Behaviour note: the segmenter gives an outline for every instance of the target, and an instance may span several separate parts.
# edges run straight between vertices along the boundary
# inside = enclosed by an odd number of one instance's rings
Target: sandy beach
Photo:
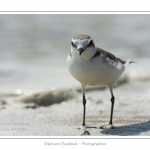
[[[43,135],[50,136],[78,136],[82,135],[85,130],[83,129],[77,129],[77,127],[81,125],[82,121],[83,106],[82,105],[82,97],[80,89],[80,85],[78,88],[64,89],[66,88],[53,88],[46,91],[39,91],[27,94],[20,90],[13,93],[9,95],[7,94],[1,94],[0,109],[1,114],[0,117],[1,121],[0,125],[0,129],[1,135],[9,135],[13,136],[20,135],[24,136],[28,135],[43,136]],[[114,129],[85,129],[93,136],[105,136],[110,135],[117,136],[146,136],[150,135],[150,114],[149,107],[150,99],[149,78],[150,72],[147,72],[148,76],[139,78],[135,76],[131,78],[131,75],[126,73],[119,81],[117,86],[114,89],[115,96],[116,98],[114,112]],[[108,88],[93,88],[89,87],[86,94],[87,100],[87,106],[86,121],[87,125],[91,126],[100,127],[100,125],[108,123],[110,114],[110,94]],[[128,68],[134,68],[134,66],[139,64],[134,64]]]
[[[100,125],[109,123],[110,111],[110,94],[108,89],[104,87],[87,87],[86,98],[87,98],[86,125],[98,127],[85,129],[93,136],[150,136],[150,88],[150,50],[149,52],[150,45],[149,41],[150,37],[149,33],[150,19],[150,15],[92,15],[75,15],[73,22],[67,20],[73,20],[71,15],[0,15],[1,28],[0,29],[1,34],[0,47],[0,58],[1,60],[0,67],[0,136],[81,136],[85,130],[76,128],[82,124],[83,107],[82,102],[82,96],[79,82],[74,79],[70,74],[67,68],[66,58],[70,51],[70,41],[73,36],[79,33],[85,33],[91,35],[98,46],[115,54],[116,56],[126,60],[128,58],[139,63],[130,64],[125,71],[119,80],[117,85],[114,86],[114,94],[116,99],[114,109],[114,116],[113,120],[115,129],[99,129]],[[81,26],[81,28],[76,28],[76,25]],[[90,17],[94,23],[90,23]],[[89,24],[85,27],[85,23]]]

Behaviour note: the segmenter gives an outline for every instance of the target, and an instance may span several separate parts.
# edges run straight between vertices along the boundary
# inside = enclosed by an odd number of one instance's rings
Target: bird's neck
[[[85,60],[90,60],[95,54],[97,52],[95,47],[90,47],[92,48],[88,48],[85,50],[84,51],[80,56],[79,53],[76,49],[72,48],[71,49],[71,53],[75,59],[79,60],[83,61],[81,60],[87,61]]]

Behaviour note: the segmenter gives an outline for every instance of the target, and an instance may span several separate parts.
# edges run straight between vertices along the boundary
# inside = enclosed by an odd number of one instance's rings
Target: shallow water
[[[150,15],[0,15],[0,85],[0,91],[8,93],[18,89],[25,90],[40,90],[49,89],[52,87],[64,87],[71,88],[75,85],[79,85],[79,83],[72,78],[67,69],[66,60],[68,54],[70,50],[70,41],[72,37],[80,33],[87,34],[93,37],[94,41],[97,46],[114,53],[115,55],[124,59],[130,58],[136,61],[140,58],[143,63],[140,67],[144,64],[149,64],[150,49]],[[147,58],[145,63],[144,58]]]

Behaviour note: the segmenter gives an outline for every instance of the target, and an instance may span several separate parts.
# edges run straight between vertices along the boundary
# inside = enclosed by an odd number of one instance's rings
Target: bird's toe
[[[114,129],[114,126],[111,124],[105,124],[98,127],[101,129]]]

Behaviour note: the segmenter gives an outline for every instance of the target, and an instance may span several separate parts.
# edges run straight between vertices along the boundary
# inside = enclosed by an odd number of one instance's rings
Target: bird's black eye
[[[74,47],[73,41],[72,43],[71,41],[71,45]]]
[[[71,42],[71,45],[74,47],[76,47],[76,44],[75,46],[73,42]]]
[[[89,46],[93,46],[93,41],[91,40],[89,44]]]

